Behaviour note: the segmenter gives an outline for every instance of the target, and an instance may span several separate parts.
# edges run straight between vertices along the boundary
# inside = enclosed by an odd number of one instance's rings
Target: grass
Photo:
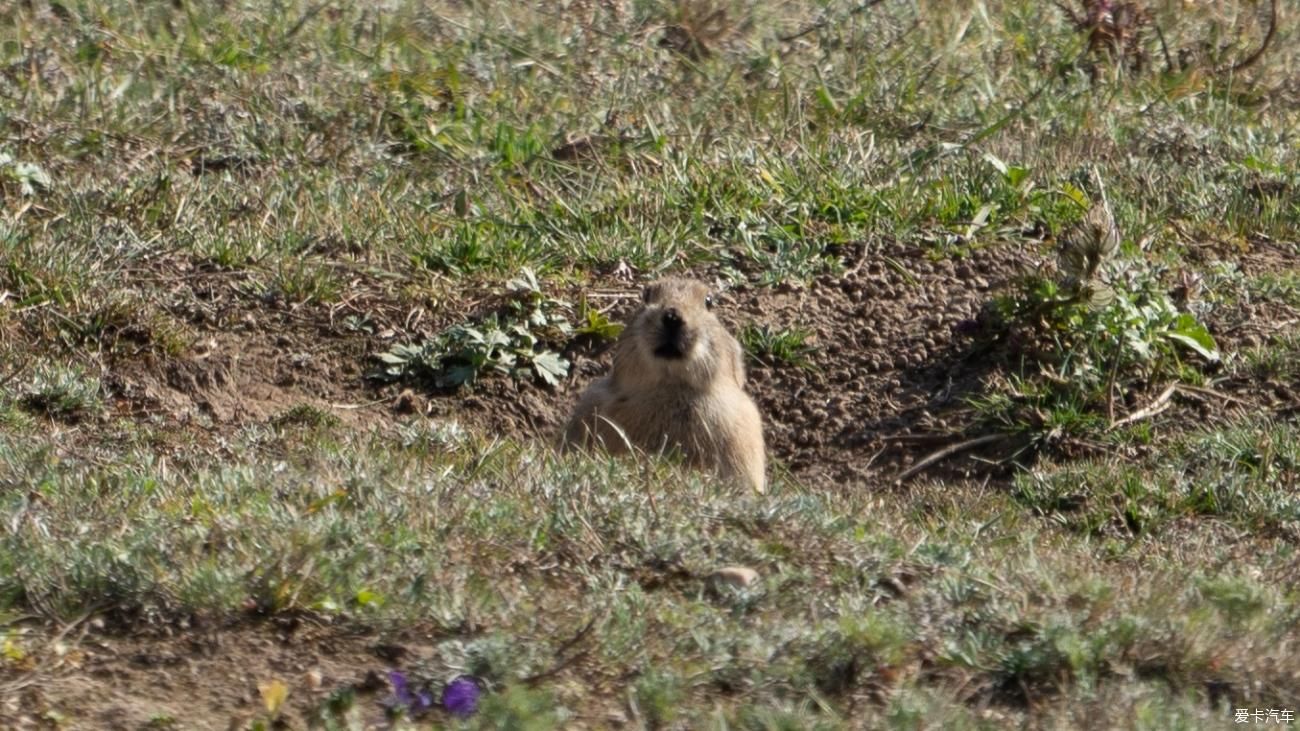
[[[380,634],[417,626],[438,640],[431,666],[410,671],[429,686],[470,670],[490,691],[467,727],[826,728],[1205,727],[1228,723],[1234,707],[1293,708],[1300,688],[1289,653],[1296,640],[1299,436],[1282,400],[1294,398],[1300,169],[1297,29],[1289,6],[1258,63],[1230,72],[1263,38],[1263,3],[1151,4],[1147,71],[1088,53],[1086,37],[1051,3],[812,2],[414,3],[137,3],[88,0],[0,7],[0,427],[0,681],[32,671],[44,648],[24,616],[62,627],[91,611],[131,629],[138,617],[319,617]],[[569,343],[618,335],[608,302],[572,293],[689,269],[753,290],[825,283],[900,244],[940,261],[997,249],[1016,262],[990,304],[1000,319],[979,343],[1000,364],[969,397],[975,425],[1029,436],[1041,459],[988,482],[923,483],[890,492],[880,485],[778,480],[768,496],[742,495],[668,465],[557,457],[523,433],[486,435],[452,420],[386,416],[371,432],[311,401],[290,401],[269,418],[183,428],[122,407],[138,375],[209,357],[210,339],[294,324],[326,346],[348,337],[368,339],[347,365],[410,385],[473,388],[493,378],[552,384],[569,374]],[[1098,310],[1069,300],[1050,261],[1099,191],[1103,179],[1122,240],[1108,279],[1119,303]],[[1272,393],[1274,412],[1115,425],[1113,410],[1166,384]],[[759,367],[818,374],[812,329],[751,324],[737,334]],[[708,577],[721,565],[753,566],[762,580],[748,589],[718,588]],[[357,716],[370,701],[343,690],[315,711],[336,720]],[[156,728],[199,721],[158,712]],[[52,719],[97,709],[46,708]]]
[[[1296,500],[1294,486],[1295,463],[1300,442],[1293,425],[1247,422],[1232,427],[1184,435],[1148,462],[1133,465],[1114,460],[1075,463],[1027,473],[1017,477],[1016,494],[1028,506],[1049,516],[1054,522],[1098,535],[1132,535],[1160,531],[1160,527],[1190,516],[1211,516],[1250,532],[1262,534],[1288,530],[1300,516],[1300,503]]]
[[[602,701],[572,687],[557,697],[515,695],[509,689],[553,668],[564,638],[579,636],[580,665],[587,688],[629,677],[637,714],[663,723],[764,725],[782,717],[835,725],[860,712],[886,723],[912,705],[957,723],[979,724],[974,707],[1001,702],[1015,716],[1040,703],[1064,713],[1074,702],[1109,703],[1113,723],[1153,700],[1202,722],[1221,717],[1226,708],[1186,692],[1213,684],[1228,685],[1237,703],[1285,704],[1289,681],[1281,667],[1250,687],[1296,618],[1291,583],[1258,579],[1295,569],[1285,552],[1257,557],[1254,569],[1224,565],[1230,546],[1195,531],[1134,534],[1124,550],[1090,556],[1002,494],[956,495],[937,484],[900,499],[859,491],[834,495],[781,483],[765,498],[736,494],[691,476],[674,480],[667,465],[604,464],[555,458],[543,452],[445,429],[407,433],[406,440],[338,435],[338,445],[323,454],[314,439],[297,442],[286,461],[271,455],[168,476],[151,467],[148,453],[125,451],[114,464],[67,468],[9,441],[0,446],[4,466],[37,478],[40,503],[19,492],[6,494],[6,513],[39,512],[40,525],[5,533],[0,595],[62,618],[99,605],[124,613],[321,612],[376,626],[421,623],[443,638],[437,663],[467,668],[502,695],[481,721],[485,728],[512,714],[592,714]],[[1286,523],[1282,506],[1298,509],[1280,482],[1295,448],[1293,429],[1277,428],[1284,442],[1267,459],[1225,442],[1185,484],[1205,484],[1207,478],[1275,486],[1277,503],[1256,512]],[[757,567],[762,582],[746,591],[712,591],[707,577],[720,562]],[[109,515],[132,515],[133,530],[123,533]],[[1177,486],[1156,484],[1149,491],[1178,494]],[[459,639],[468,622],[484,631]],[[613,479],[630,489],[601,489]]]
[[[760,363],[769,365],[786,364],[803,368],[811,367],[808,357],[813,348],[808,342],[811,332],[798,328],[774,328],[764,325],[747,325],[741,329],[737,336],[749,356]]]

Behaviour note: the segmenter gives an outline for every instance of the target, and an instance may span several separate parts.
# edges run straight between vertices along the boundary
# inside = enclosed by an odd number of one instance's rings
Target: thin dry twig
[[[362,409],[396,400],[401,394],[395,395],[364,402],[356,403],[338,403],[330,402],[326,404],[331,408],[338,410],[353,410]]]
[[[1106,388],[1107,401],[1106,405],[1108,422],[1114,422],[1114,400],[1116,380],[1118,375],[1120,357],[1122,351],[1121,346],[1117,344],[1114,356],[1112,360]]]
[[[882,441],[897,443],[923,444],[948,443],[959,434],[896,434],[881,437]]]
[[[1247,406],[1259,406],[1256,403],[1209,388],[1185,384],[1177,384],[1176,388],[1179,392],[1204,396],[1214,398]]]
[[[797,39],[821,29],[832,23],[830,16],[823,16],[822,18],[798,31],[789,35],[778,36],[778,40],[782,42],[789,42]],[[883,0],[866,0],[862,4],[852,9],[846,14],[846,18],[862,12],[883,2]]]
[[[952,455],[988,444],[1006,439],[1008,435],[1000,433],[984,435],[947,446],[932,453],[921,460],[895,478],[894,483],[904,482],[934,464]]]
[[[873,454],[863,466],[862,469],[864,472],[869,469],[875,462],[887,449],[887,447],[882,447]]]
[[[1178,384],[1170,384],[1147,406],[1111,423],[1108,429],[1113,430],[1122,426],[1158,415],[1168,408],[1171,397],[1178,388]]]
[[[1170,74],[1174,73],[1174,63],[1166,42],[1161,26],[1153,23],[1166,65],[1166,73]]]

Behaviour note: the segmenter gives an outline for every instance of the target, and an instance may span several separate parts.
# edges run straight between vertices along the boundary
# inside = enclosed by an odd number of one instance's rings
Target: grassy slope
[[[1262,300],[1297,306],[1295,270],[1258,279],[1232,268],[1232,254],[1271,240],[1297,253],[1296,36],[1291,17],[1260,64],[1241,77],[1204,71],[1227,62],[1196,59],[1204,41],[1239,58],[1244,48],[1207,9],[1157,13],[1168,46],[1191,49],[1193,71],[1130,77],[1103,63],[1094,82],[1078,64],[1084,43],[1049,3],[885,4],[861,13],[842,3],[732,3],[707,56],[657,46],[664,24],[697,25],[701,15],[673,4],[415,3],[228,7],[87,1],[43,10],[0,10],[3,188],[0,344],[0,612],[68,619],[91,607],[163,613],[315,610],[379,628],[417,622],[456,638],[444,651],[503,689],[479,720],[486,727],[512,714],[602,722],[615,712],[653,724],[755,727],[1004,725],[1030,715],[1048,725],[1174,727],[1224,722],[1227,707],[1295,707],[1297,465],[1300,439],[1294,423],[1251,422],[1163,438],[1140,459],[1044,464],[1001,487],[925,485],[901,493],[780,484],[765,498],[738,496],[709,483],[679,480],[627,466],[556,461],[538,448],[421,426],[371,436],[294,418],[229,434],[236,460],[185,452],[169,466],[150,447],[153,426],[112,416],[95,373],[127,349],[163,360],[194,348],[190,302],[175,300],[176,263],[228,272],[245,295],[308,305],[341,302],[359,280],[393,302],[452,309],[469,282],[501,283],[527,265],[553,281],[581,281],[625,263],[640,272],[707,266],[761,285],[836,270],[835,244],[907,239],[944,256],[1015,241],[1033,224],[1062,225],[1072,214],[1010,179],[989,158],[1024,169],[1038,191],[1103,174],[1131,256],[1206,273],[1209,301]],[[1294,340],[1262,343],[1230,367],[1293,378]],[[81,455],[55,447],[49,413],[123,443]],[[765,577],[756,590],[716,592],[704,577],[729,563],[755,566]],[[549,673],[560,638],[578,635],[559,671]],[[832,21],[788,44],[776,40],[824,17]]]

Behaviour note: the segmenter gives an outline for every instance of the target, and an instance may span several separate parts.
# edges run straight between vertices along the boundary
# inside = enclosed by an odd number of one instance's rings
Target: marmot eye
[[[644,303],[649,303],[652,295],[651,288],[647,287],[642,290],[642,299]]]
[[[707,309],[713,309],[714,303],[714,298],[712,294],[710,294],[705,296],[705,304]]]

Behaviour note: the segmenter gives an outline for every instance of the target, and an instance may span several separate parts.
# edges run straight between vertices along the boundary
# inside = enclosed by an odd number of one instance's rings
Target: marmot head
[[[736,385],[743,385],[744,376],[739,343],[727,331],[712,311],[713,297],[708,286],[698,280],[669,278],[650,283],[643,291],[641,308],[631,320],[616,358],[615,369],[619,377],[644,383],[674,381],[704,389],[720,377],[731,379]]]

